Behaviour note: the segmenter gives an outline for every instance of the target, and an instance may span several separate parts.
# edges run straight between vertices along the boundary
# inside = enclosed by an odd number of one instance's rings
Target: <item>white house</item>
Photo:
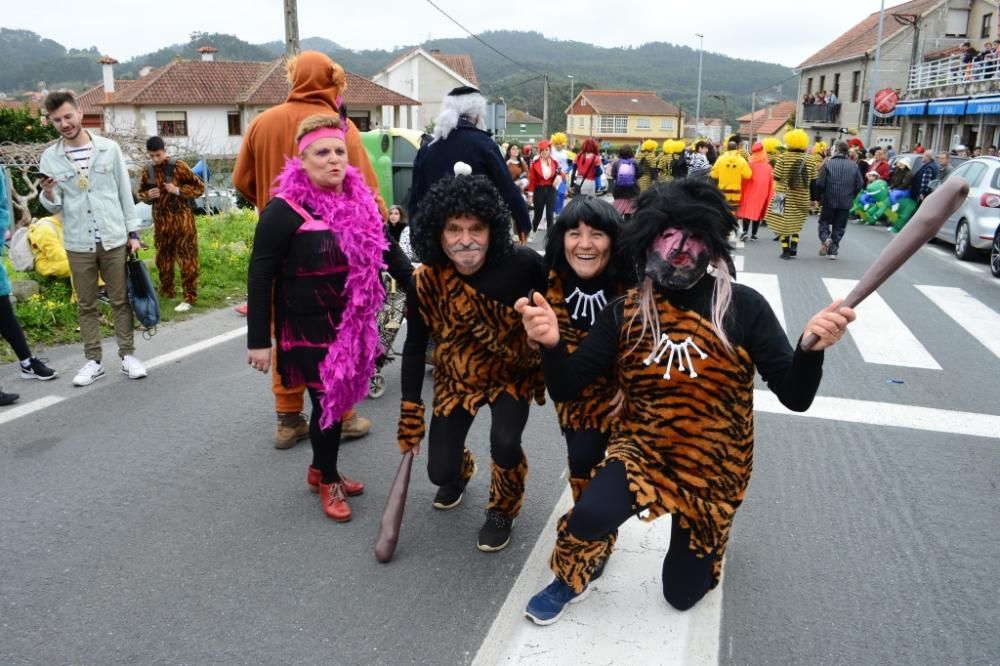
[[[397,58],[371,78],[375,83],[420,102],[420,109],[412,108],[410,117],[403,116],[398,126],[420,129],[432,123],[440,113],[442,99],[451,90],[460,86],[480,87],[470,56],[463,54],[444,54],[435,49],[428,51],[421,48],[415,48]]]
[[[83,93],[79,97],[86,124],[110,132],[137,132],[144,135],[160,135],[181,154],[194,154],[205,157],[233,157],[238,153],[246,127],[259,112],[286,101],[289,90],[283,60],[268,62],[214,61],[212,47],[202,47],[202,60],[195,61],[176,60],[133,81],[115,81],[113,75],[114,58],[105,57],[100,60],[104,70],[104,83]],[[419,102],[380,86],[348,71],[346,88],[342,96],[349,117],[361,131],[395,125],[394,119],[419,106]]]

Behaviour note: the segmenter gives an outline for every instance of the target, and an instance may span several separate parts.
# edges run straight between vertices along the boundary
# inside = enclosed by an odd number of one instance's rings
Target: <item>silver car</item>
[[[968,260],[982,252],[989,252],[994,244],[1000,220],[1000,157],[981,156],[970,160],[957,167],[947,178],[962,177],[968,182],[970,189],[967,198],[961,206],[945,223],[937,234],[937,238],[954,244],[954,253],[959,260]]]

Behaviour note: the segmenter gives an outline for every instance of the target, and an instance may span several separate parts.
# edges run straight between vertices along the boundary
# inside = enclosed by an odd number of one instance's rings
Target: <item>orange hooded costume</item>
[[[232,177],[234,187],[260,211],[270,202],[273,182],[285,165],[286,158],[297,155],[296,132],[302,120],[314,114],[338,114],[340,97],[346,86],[345,71],[324,54],[314,51],[305,51],[287,65],[291,88],[286,102],[262,112],[249,126],[241,146]],[[358,169],[375,196],[381,214],[387,218],[386,206],[379,193],[379,184],[356,126],[347,118],[346,123],[346,140],[349,163]]]

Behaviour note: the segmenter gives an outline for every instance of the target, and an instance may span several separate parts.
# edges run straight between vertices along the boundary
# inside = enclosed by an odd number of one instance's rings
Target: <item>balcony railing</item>
[[[974,61],[970,63],[963,63],[961,54],[950,57],[926,62],[911,66],[908,83],[908,90],[917,90],[949,85],[994,80],[1000,80],[1000,61],[994,59],[988,60],[984,59]]]
[[[820,123],[828,122],[831,123],[838,123],[841,107],[841,103],[830,104],[824,103],[822,104],[803,104],[803,120],[807,122]]]

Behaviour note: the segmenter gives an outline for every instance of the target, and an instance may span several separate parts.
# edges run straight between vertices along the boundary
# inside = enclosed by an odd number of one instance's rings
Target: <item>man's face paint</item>
[[[669,228],[654,241],[647,255],[645,274],[660,288],[675,290],[682,290],[691,288],[706,274],[710,258],[710,251],[700,235],[676,228]]]

